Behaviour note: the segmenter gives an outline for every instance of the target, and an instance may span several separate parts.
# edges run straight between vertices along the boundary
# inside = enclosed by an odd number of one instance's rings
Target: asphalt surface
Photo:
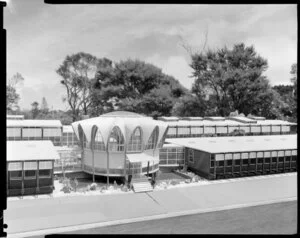
[[[176,217],[149,221],[95,228],[71,232],[61,233],[62,234],[297,234],[297,201],[292,202],[287,202],[265,205],[221,211]],[[46,236],[34,236],[35,238]]]

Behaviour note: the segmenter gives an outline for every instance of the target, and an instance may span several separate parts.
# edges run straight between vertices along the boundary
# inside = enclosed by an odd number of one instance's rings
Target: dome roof
[[[133,112],[125,111],[112,111],[114,112],[110,112],[102,115],[99,117],[126,117],[137,118],[146,117],[146,116],[138,114]]]

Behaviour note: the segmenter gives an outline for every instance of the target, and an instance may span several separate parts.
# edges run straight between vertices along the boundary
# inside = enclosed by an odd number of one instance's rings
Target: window
[[[216,163],[217,167],[223,167],[224,165],[224,161],[217,161]]]
[[[251,165],[255,165],[256,163],[256,159],[250,159],[250,163]]]
[[[270,163],[270,158],[265,158],[265,163],[268,164]]]
[[[194,163],[194,150],[193,149],[189,149],[188,154],[188,159],[190,163]]]
[[[284,161],[284,157],[279,157],[278,160],[278,162],[283,162]]]
[[[11,171],[19,171],[23,169],[22,166],[22,162],[9,162],[8,165],[8,170]]]
[[[53,168],[52,165],[52,161],[40,161],[39,163],[39,167],[40,171],[42,169],[52,169]]]
[[[241,160],[237,159],[235,160],[234,161],[234,165],[236,165],[240,166],[240,161]]]
[[[97,128],[97,130],[94,140],[93,149],[97,151],[105,151],[105,145],[101,134],[99,130]]]
[[[158,127],[156,126],[149,139],[147,144],[145,148],[147,150],[151,149],[155,149],[155,147],[157,143],[159,131]]]
[[[248,159],[243,159],[245,160],[242,160],[243,165],[248,165]]]
[[[142,132],[140,128],[139,127],[135,129],[131,137],[127,147],[127,151],[130,152],[141,152],[142,150]]]
[[[285,160],[286,162],[290,162],[291,160],[291,156],[286,156]]]
[[[215,161],[213,160],[211,160],[211,166],[209,167],[214,168],[215,164]]]
[[[18,170],[20,171],[10,171],[10,179],[13,180],[22,180],[22,170]]]
[[[121,131],[118,127],[114,127],[110,135],[108,143],[109,148],[108,146],[109,151],[124,151],[124,138]]]
[[[272,163],[277,163],[277,157],[273,157],[272,159]]]
[[[232,160],[225,160],[226,167],[227,166],[232,166]]]
[[[34,170],[26,170],[25,173],[25,179],[35,179],[36,177],[36,171]]]
[[[51,170],[39,170],[39,178],[50,178],[51,176]]]
[[[256,163],[261,164],[263,163],[263,158],[258,158],[258,162]]]
[[[292,161],[296,161],[297,156],[292,156]]]

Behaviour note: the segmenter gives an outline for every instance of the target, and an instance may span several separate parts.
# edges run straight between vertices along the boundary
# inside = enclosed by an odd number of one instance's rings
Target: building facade
[[[50,141],[7,141],[7,196],[18,196],[53,193],[53,175],[54,161],[60,158],[53,145]]]
[[[276,135],[272,136],[247,136],[237,137],[195,138],[167,139],[168,142],[185,147],[185,161],[188,168],[203,177],[210,179],[217,179],[231,177],[236,177],[265,174],[290,172],[297,171],[297,135]]]

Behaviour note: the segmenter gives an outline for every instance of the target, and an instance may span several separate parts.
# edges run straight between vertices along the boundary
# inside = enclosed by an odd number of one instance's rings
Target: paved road
[[[60,232],[65,232],[71,227],[76,227],[79,229],[95,227],[86,225],[101,223],[109,223],[126,220],[131,223],[136,219],[153,217],[157,219],[174,216],[180,216],[188,214],[213,211],[221,209],[229,209],[257,204],[265,204],[272,201],[278,202],[292,198],[297,198],[297,173],[283,176],[263,176],[255,178],[221,181],[207,185],[200,185],[156,191],[148,193],[141,193],[137,194],[131,193],[108,195],[80,196],[55,198],[9,201],[8,208],[5,212],[4,216],[5,220],[8,225],[8,234],[21,235],[18,237],[24,237],[25,232],[43,231],[30,234],[27,236],[52,232],[51,229],[60,229]]]
[[[297,230],[297,201],[289,202],[235,209],[223,211],[192,215],[183,216],[156,220],[104,227],[90,229],[64,233],[61,234],[296,234]],[[35,236],[35,238],[40,237],[45,237],[43,236]]]

